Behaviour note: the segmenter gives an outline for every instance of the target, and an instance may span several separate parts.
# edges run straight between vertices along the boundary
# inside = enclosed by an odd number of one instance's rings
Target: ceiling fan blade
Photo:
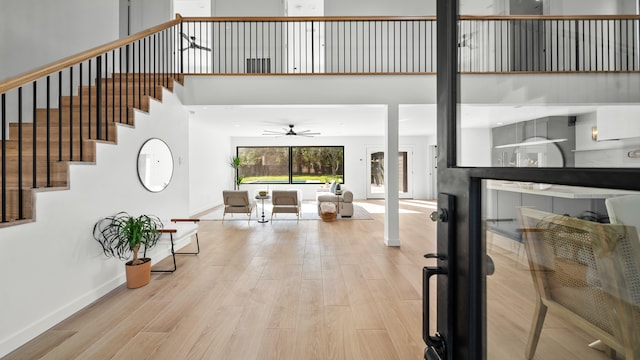
[[[263,132],[265,133],[274,134],[282,135],[283,133],[279,131],[264,130]]]

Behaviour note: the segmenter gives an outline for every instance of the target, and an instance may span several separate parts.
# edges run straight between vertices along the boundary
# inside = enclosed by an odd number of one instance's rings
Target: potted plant
[[[149,249],[156,245],[161,235],[158,230],[162,229],[163,225],[160,219],[153,215],[142,215],[135,217],[125,212],[120,212],[115,215],[103,218],[94,225],[93,236],[102,247],[104,254],[108,257],[115,257],[121,260],[128,260],[125,265],[128,288],[137,288],[148,284],[150,280],[151,268],[151,259],[138,257],[140,248]]]
[[[232,156],[229,161],[229,165],[234,169],[234,190],[239,190],[240,185],[245,177],[238,173],[239,168],[242,164],[242,159],[238,156]]]

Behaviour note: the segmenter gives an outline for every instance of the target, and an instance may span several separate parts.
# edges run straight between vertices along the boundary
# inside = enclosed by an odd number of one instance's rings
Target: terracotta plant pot
[[[125,264],[127,284],[127,288],[133,289],[134,288],[138,288],[146,285],[150,282],[151,268],[151,258],[142,258],[144,263],[137,265],[131,265],[131,261],[129,261]]]

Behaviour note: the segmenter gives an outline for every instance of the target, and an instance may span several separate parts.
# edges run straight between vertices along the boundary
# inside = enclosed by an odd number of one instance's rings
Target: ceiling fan
[[[294,124],[289,124],[289,129],[283,128],[282,130],[284,131],[280,131],[264,130],[264,131],[262,135],[274,135],[279,136],[283,135],[288,136],[304,136],[311,137],[315,135],[320,135],[320,133],[316,132],[311,132],[311,130],[295,131],[294,130]]]
[[[188,45],[179,50],[183,51],[191,49],[196,49],[208,51],[210,52],[212,50],[197,43],[196,42],[196,37],[194,36],[188,36],[184,33],[181,33],[182,37],[186,39],[188,41]]]

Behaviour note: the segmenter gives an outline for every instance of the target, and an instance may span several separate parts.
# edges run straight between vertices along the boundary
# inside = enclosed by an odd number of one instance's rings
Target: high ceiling
[[[290,124],[295,125],[295,131],[309,130],[313,132],[319,132],[321,136],[384,136],[385,130],[386,106],[382,105],[241,105],[229,106],[217,105],[215,106],[188,106],[191,119],[214,122],[219,129],[230,136],[261,136],[265,130],[274,131],[287,130]],[[486,128],[549,116],[576,115],[595,111],[596,106],[529,106],[461,105],[462,128]],[[399,131],[401,136],[420,135],[434,135],[436,131],[436,105],[399,105]]]

